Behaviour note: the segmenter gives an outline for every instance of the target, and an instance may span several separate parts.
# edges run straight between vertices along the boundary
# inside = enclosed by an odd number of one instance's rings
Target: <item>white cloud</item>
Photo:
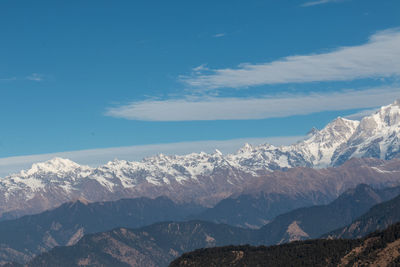
[[[204,71],[208,70],[208,68],[206,64],[202,64],[198,66],[193,68],[192,71],[195,73],[202,73],[200,72]]]
[[[18,78],[14,77],[9,77],[11,78],[0,78],[0,81],[14,81]]]
[[[226,33],[218,33],[212,36],[215,38],[218,38],[226,36]]]
[[[301,6],[305,7],[318,5],[330,3],[335,2],[341,2],[346,0],[318,0],[316,1],[310,1],[303,4]]]
[[[317,54],[291,56],[275,61],[259,64],[240,64],[237,68],[217,69],[207,69],[207,72],[193,73],[189,76],[181,76],[180,79],[188,85],[204,90],[228,87],[233,88],[239,88],[272,84],[299,83],[329,81],[347,81],[357,79],[368,78],[396,77],[400,76],[400,29],[393,29],[379,32],[371,36],[368,42],[360,46],[341,47],[329,52]]]
[[[33,73],[25,78],[28,80],[39,82],[44,80],[44,76],[41,74],[35,73]]]
[[[218,141],[213,140],[203,141],[183,142],[179,143],[161,144],[134,146],[87,150],[64,152],[23,156],[0,158],[0,177],[3,177],[11,173],[15,173],[23,169],[29,168],[33,163],[45,161],[57,157],[61,157],[70,159],[78,163],[93,166],[98,166],[116,158],[133,161],[141,160],[142,158],[161,153],[169,155],[172,154],[182,155],[194,152],[205,152],[210,153],[217,149],[224,153],[232,153],[238,149],[246,143],[255,144],[268,143],[276,145],[286,145],[294,143],[303,138],[302,136],[293,136],[289,137],[277,137],[255,138],[248,138]]]
[[[261,119],[279,117],[284,117],[294,115],[304,115],[324,111],[343,110],[363,108],[370,108],[387,104],[400,97],[400,87],[378,88],[363,90],[349,90],[340,92],[328,93],[298,94],[275,96],[269,96],[254,98],[224,98],[210,97],[199,99],[185,99],[153,100],[137,102],[133,102],[127,105],[109,108],[106,112],[107,117],[108,116],[133,120],[154,121],[180,121],[203,120],[228,120],[251,119]]]

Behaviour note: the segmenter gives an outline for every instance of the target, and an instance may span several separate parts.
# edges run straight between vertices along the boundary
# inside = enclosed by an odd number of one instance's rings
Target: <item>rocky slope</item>
[[[81,239],[76,245],[67,247],[58,247],[33,259],[27,266],[56,266],[61,267],[66,266],[70,267],[75,266],[139,266],[144,267],[153,266],[167,266],[169,262],[184,252],[190,251],[202,247],[209,247],[227,245],[231,243],[241,244],[245,244],[252,232],[251,230],[244,229],[233,227],[226,225],[219,225],[211,223],[191,221],[193,222],[175,223],[169,222],[157,224],[135,230],[123,228],[116,229],[109,232],[88,235]]]
[[[270,223],[260,229],[260,236],[264,237],[263,244],[267,245],[280,244],[300,240],[312,239],[317,238],[330,231],[349,224],[354,220],[366,212],[375,205],[398,196],[400,193],[400,187],[378,190],[372,188],[364,184],[362,184],[353,189],[349,189],[335,200],[327,205],[321,205],[297,209],[281,215],[276,218]],[[359,237],[367,235],[365,233]]]
[[[367,212],[358,218],[348,225],[323,236],[325,238],[358,238],[366,235],[370,233],[375,231],[384,229],[390,225],[395,223],[400,222],[400,196],[399,196],[389,201],[384,202],[373,207]]]
[[[346,215],[358,216],[365,212],[374,205],[392,198],[400,194],[400,187],[396,187],[383,190],[374,189],[365,184],[361,184],[355,189],[350,189],[343,193],[338,199],[327,205],[314,206],[316,203],[329,202],[329,199],[324,200],[323,193],[318,196],[318,192],[311,194],[306,194],[299,196],[291,196],[287,194],[266,193],[262,191],[258,194],[245,194],[229,198],[222,200],[213,207],[191,217],[191,219],[205,220],[217,223],[224,223],[237,226],[253,228],[258,228],[268,223],[280,214],[291,214],[284,223],[279,224],[289,226],[294,220],[308,224],[313,222],[305,222],[304,219],[308,220],[313,212],[310,211],[308,207],[312,206],[317,215],[323,211],[329,214],[332,210],[343,212],[340,208],[342,203],[348,203],[355,206],[337,220],[344,220],[343,226],[349,223],[356,217],[349,217]],[[304,210],[308,215],[302,215]],[[307,208],[296,209],[300,207],[307,207]],[[323,230],[320,234],[327,232]],[[353,200],[357,198],[357,203]],[[298,212],[296,216],[294,212]],[[304,218],[296,218],[299,216]]]
[[[362,239],[322,239],[292,242],[288,244],[268,247],[263,246],[257,248],[239,245],[249,243],[249,236],[254,235],[254,231],[221,225],[202,222],[189,222],[185,223],[162,223],[135,230],[120,228],[109,232],[87,235],[75,245],[67,247],[58,247],[33,259],[25,266],[69,266],[139,266],[144,267],[167,266],[169,262],[183,253],[194,249],[203,248],[196,251],[185,254],[172,262],[169,266],[297,266],[397,266],[400,262],[400,224],[396,224],[383,231],[372,234]],[[240,244],[237,246],[232,246],[219,248],[214,246],[223,246],[230,244]]]
[[[257,228],[262,226],[279,215],[298,208],[324,204],[328,204],[345,191],[351,188],[355,188],[358,184],[365,184],[372,185],[376,188],[396,185],[399,177],[400,161],[396,159],[391,161],[384,161],[372,159],[352,159],[339,167],[323,169],[301,168],[293,168],[286,171],[276,171],[268,174],[261,177],[252,179],[251,183],[244,184],[241,192],[219,202],[212,208],[206,210],[201,214],[196,217],[196,219],[206,220],[221,223],[226,223],[246,227]]]
[[[0,213],[9,218],[28,213],[39,212],[76,198],[82,197],[91,201],[115,200],[122,198],[146,196],[152,198],[165,195],[177,201],[194,201],[208,205],[212,205],[234,193],[240,192],[245,184],[259,177],[269,176],[272,170],[286,170],[298,166],[320,168],[341,164],[347,159],[356,157],[375,157],[381,159],[391,159],[399,156],[400,101],[392,104],[381,108],[376,114],[363,118],[360,122],[339,118],[330,123],[322,130],[313,129],[305,140],[293,145],[277,147],[266,144],[253,147],[247,144],[235,154],[223,155],[218,151],[212,154],[197,153],[181,156],[170,156],[160,155],[147,158],[140,162],[129,162],[121,160],[115,160],[96,168],[79,165],[69,160],[58,158],[45,162],[34,164],[32,168],[0,179]],[[293,195],[306,193],[296,189],[289,181],[285,181]],[[314,192],[322,192],[325,188],[315,188]],[[344,187],[340,185],[332,185],[336,187]],[[279,187],[275,193],[280,193]]]
[[[342,239],[336,240],[315,240],[298,242],[277,246],[266,247],[234,246],[215,248],[200,249],[193,252],[184,254],[169,265],[171,267],[214,267],[265,266],[325,266],[339,267],[350,266],[399,266],[400,262],[400,224],[396,224],[383,231],[375,233],[363,239],[347,240]]]

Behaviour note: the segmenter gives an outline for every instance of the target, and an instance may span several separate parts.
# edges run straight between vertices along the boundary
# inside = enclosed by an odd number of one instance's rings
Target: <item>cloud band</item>
[[[325,53],[306,55],[290,56],[276,61],[259,64],[240,64],[237,68],[217,69],[212,70],[208,69],[204,72],[195,72],[188,76],[181,76],[180,79],[189,86],[198,88],[201,90],[209,90],[219,88],[239,88],[275,84],[316,82],[331,81],[346,81],[365,78],[374,78],[400,76],[400,32],[398,28],[379,32],[371,36],[368,42],[362,45],[349,47],[342,47],[332,51]]]
[[[122,106],[109,108],[106,112],[107,117],[108,116],[133,120],[152,121],[180,121],[203,120],[233,120],[256,119],[262,119],[278,117],[285,117],[295,115],[303,115],[326,111],[355,109],[362,108],[371,108],[387,104],[400,97],[400,88],[396,87],[385,88],[362,90],[352,90],[332,93],[303,95],[291,95],[242,99],[242,98],[210,98],[196,100],[190,99],[174,99],[162,101],[148,101],[134,102]]]

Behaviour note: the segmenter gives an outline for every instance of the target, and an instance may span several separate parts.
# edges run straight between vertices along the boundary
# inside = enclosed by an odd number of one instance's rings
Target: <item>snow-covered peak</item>
[[[245,143],[245,145],[238,150],[237,153],[238,154],[242,154],[251,153],[253,151],[254,147],[251,145],[247,143]]]
[[[169,162],[180,156],[171,155],[171,156],[163,154],[164,153],[160,153],[158,154],[153,156],[147,157],[142,160],[143,163],[153,163],[162,162],[164,163]]]
[[[329,123],[324,127],[322,131],[328,132],[333,132],[341,134],[349,128],[355,129],[359,124],[359,121],[346,119],[342,117],[337,117],[336,119]]]
[[[339,147],[346,143],[349,138],[353,135],[359,124],[359,122],[338,117],[327,125],[321,131],[314,128],[310,131],[305,140],[294,145],[292,147],[304,156],[307,161],[311,162],[313,167],[325,167],[330,165],[333,154]]]
[[[213,154],[213,156],[223,156],[223,154],[220,150],[216,149],[215,150]]]
[[[353,121],[345,119],[339,117],[331,122],[321,130],[319,130],[314,127],[309,131],[305,140],[298,145],[302,146],[312,144],[330,144],[339,141],[339,142],[350,137],[353,133],[359,123],[358,121]]]
[[[71,172],[81,167],[82,166],[68,159],[61,158],[57,157],[56,157],[52,159],[47,161],[38,163],[34,163],[30,169],[28,170],[21,171],[21,175],[23,176],[27,176],[36,174],[41,173],[64,173]]]
[[[307,137],[306,139],[310,138],[312,136],[316,135],[319,131],[316,127],[312,127],[312,129],[307,133]]]
[[[394,129],[399,128],[400,122],[400,100],[397,100],[392,104],[382,107],[372,115],[364,117],[361,121],[356,134],[352,139],[356,138],[372,136],[378,134],[384,134],[388,131],[392,132]]]
[[[400,152],[400,101],[396,100],[394,103],[382,107],[372,115],[364,117],[354,133],[349,139],[345,146],[335,152],[335,156],[332,160],[332,165],[340,165],[350,158],[369,157],[384,159],[391,159],[397,156]]]
[[[359,121],[351,120],[346,119],[339,116],[338,118],[334,120],[321,130],[315,133],[312,138],[309,139],[308,142],[331,143],[344,141],[344,139],[347,139],[352,135],[359,124]]]
[[[379,119],[380,121],[383,125],[388,127],[400,124],[400,101],[398,98],[393,104],[389,105],[383,107],[374,114],[371,116],[375,119]]]
[[[253,148],[249,143],[245,143],[245,144],[242,149],[247,151],[251,151]]]
[[[103,166],[99,167],[99,168],[116,169],[120,169],[129,167],[131,165],[129,161],[125,160],[114,159],[114,160],[108,162]]]

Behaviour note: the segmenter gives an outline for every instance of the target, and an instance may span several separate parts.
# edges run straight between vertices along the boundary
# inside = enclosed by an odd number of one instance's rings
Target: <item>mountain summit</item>
[[[390,159],[399,157],[400,147],[400,100],[396,100],[392,105],[385,106],[370,116],[364,117],[360,122],[356,130],[343,146],[336,151],[332,159],[332,165],[339,165],[350,158],[357,157],[370,157],[384,159]]]
[[[74,171],[74,170],[82,167],[78,164],[68,159],[66,159],[57,157],[50,160],[44,162],[38,163],[33,164],[31,168],[29,170],[20,172],[21,176],[25,176],[34,175],[40,173],[48,173],[69,172]]]

